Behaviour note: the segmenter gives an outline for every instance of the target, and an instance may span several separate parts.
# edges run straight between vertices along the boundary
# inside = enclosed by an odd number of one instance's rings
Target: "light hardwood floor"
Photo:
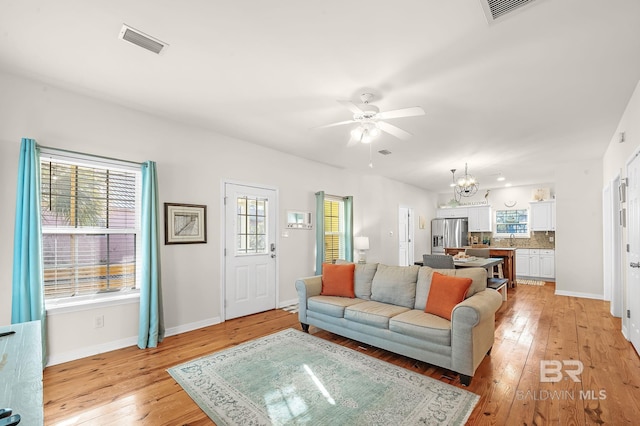
[[[555,296],[553,283],[542,286],[521,285],[509,291],[509,299],[497,313],[495,344],[491,353],[481,364],[468,390],[482,396],[467,424],[501,425],[640,424],[640,361],[638,355],[620,333],[621,321],[610,316],[608,303],[595,300]],[[209,425],[213,424],[165,370],[171,366],[265,335],[290,327],[299,328],[296,314],[275,310],[166,338],[158,348],[145,351],[132,347],[46,368],[44,374],[45,424],[50,425]],[[462,388],[456,375],[446,370],[358,343],[311,327],[312,334]],[[566,375],[557,383],[540,381],[540,360],[580,360],[585,368],[575,383]],[[577,368],[569,365],[566,370]]]

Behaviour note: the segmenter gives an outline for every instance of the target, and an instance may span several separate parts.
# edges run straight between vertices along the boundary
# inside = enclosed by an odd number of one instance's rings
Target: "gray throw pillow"
[[[372,282],[371,300],[406,307],[412,309],[414,308],[416,292],[416,284],[419,268],[420,267],[415,265],[409,266],[391,266],[379,264]]]
[[[367,263],[363,264],[357,263],[355,268],[354,277],[354,290],[356,298],[367,300],[371,300],[371,291],[372,281],[377,269],[378,265],[377,263]],[[352,263],[342,259],[337,259],[335,263],[338,264],[343,264]]]

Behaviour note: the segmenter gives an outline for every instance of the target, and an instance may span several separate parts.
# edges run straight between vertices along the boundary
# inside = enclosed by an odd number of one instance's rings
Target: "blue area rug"
[[[479,398],[477,395],[344,347],[293,329],[283,331],[170,368],[168,372],[217,425],[276,425],[295,424],[318,425],[464,425]]]

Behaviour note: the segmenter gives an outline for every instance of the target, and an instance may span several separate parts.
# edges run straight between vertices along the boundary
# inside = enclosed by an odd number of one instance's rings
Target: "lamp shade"
[[[367,237],[355,237],[354,240],[354,246],[356,250],[368,250],[369,248],[369,238]]]

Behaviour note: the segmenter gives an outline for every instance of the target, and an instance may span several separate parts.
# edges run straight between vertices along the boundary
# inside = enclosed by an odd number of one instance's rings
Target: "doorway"
[[[224,266],[223,277],[224,275],[222,318],[226,320],[269,310],[276,308],[277,292],[277,252],[276,248],[277,222],[277,190],[270,188],[225,182],[224,187]]]
[[[399,240],[399,266],[406,266],[413,265],[414,261],[414,236],[413,213],[413,209],[405,207],[399,207],[399,221],[398,219],[399,226],[398,236]]]
[[[620,187],[620,178],[618,175],[610,184],[605,187],[603,194],[604,266],[604,300],[610,301],[610,311],[613,317],[622,317],[623,309],[623,299],[624,257],[621,249],[622,245],[622,229],[620,209],[621,209],[620,195],[623,191]]]
[[[638,353],[640,353],[640,157],[637,153],[627,165],[627,241],[628,245],[627,264],[626,268],[627,274],[627,283],[628,337]]]

